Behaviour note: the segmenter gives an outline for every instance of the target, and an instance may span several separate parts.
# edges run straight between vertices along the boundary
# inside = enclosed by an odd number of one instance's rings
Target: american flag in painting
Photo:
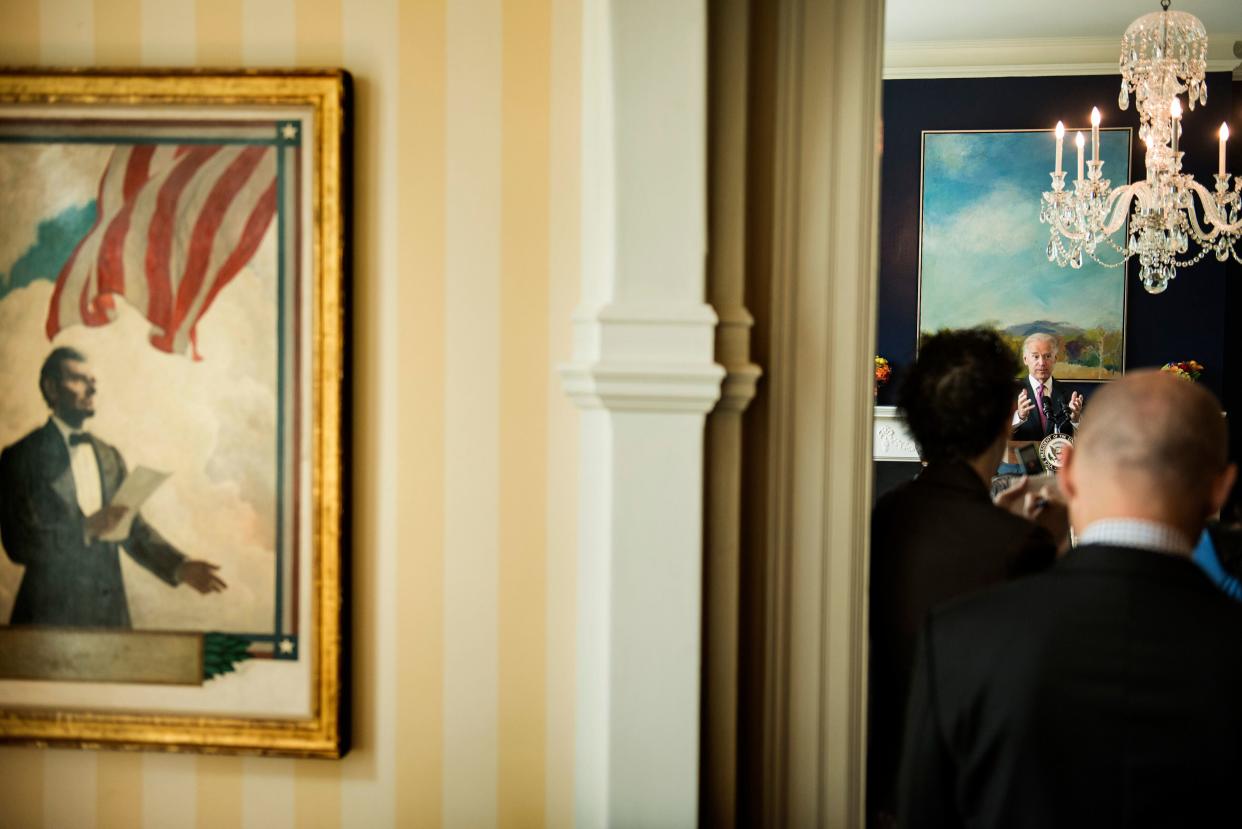
[[[220,291],[254,255],[276,210],[276,149],[270,146],[240,145],[171,145],[137,144],[116,147],[100,181],[95,225],[69,258],[58,277],[50,305],[46,328],[50,340],[63,328],[76,324],[99,327],[113,320],[118,295],[141,312],[152,325],[151,343],[165,352],[182,353],[195,346],[195,327]]]

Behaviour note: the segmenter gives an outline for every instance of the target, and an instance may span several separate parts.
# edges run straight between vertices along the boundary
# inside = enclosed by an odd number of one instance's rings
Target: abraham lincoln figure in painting
[[[52,414],[46,423],[0,453],[0,537],[11,560],[26,567],[8,624],[130,628],[131,622],[118,553],[122,547],[135,561],[173,587],[184,583],[201,593],[219,592],[226,587],[209,562],[189,559],[164,540],[139,514],[134,516],[123,542],[105,540],[125,519],[126,508],[109,504],[126,477],[126,465],[120,451],[83,428],[87,419],[95,414],[96,381],[84,354],[66,346],[51,351],[40,372],[39,388]]]

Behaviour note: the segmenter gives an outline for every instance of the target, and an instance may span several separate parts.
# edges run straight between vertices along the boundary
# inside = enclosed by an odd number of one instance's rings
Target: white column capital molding
[[[726,371],[712,360],[717,314],[705,303],[662,305],[646,303],[611,303],[592,308],[578,308],[574,316],[575,361],[559,369],[566,392],[580,407],[630,411],[678,411],[706,414],[720,397],[720,385]]]
[[[588,364],[569,363],[560,369],[566,392],[580,408],[619,411],[681,412],[706,414],[721,396],[721,381],[725,373],[723,368],[714,364],[704,365],[609,362]]]

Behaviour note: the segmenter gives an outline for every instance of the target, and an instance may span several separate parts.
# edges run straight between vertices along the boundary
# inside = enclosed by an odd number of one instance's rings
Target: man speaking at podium
[[[1065,434],[1072,434],[1078,423],[1083,407],[1083,396],[1076,392],[1068,393],[1064,386],[1054,383],[1052,376],[1058,355],[1057,340],[1047,333],[1033,333],[1024,340],[1022,359],[1028,370],[1027,386],[1020,392],[1016,411],[1013,417],[1011,441],[1039,441],[1049,434],[1059,431]]]

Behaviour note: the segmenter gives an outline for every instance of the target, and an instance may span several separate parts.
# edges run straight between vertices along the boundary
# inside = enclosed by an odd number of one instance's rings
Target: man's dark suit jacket
[[[68,448],[58,428],[50,421],[0,453],[0,539],[10,560],[26,567],[8,623],[96,627],[130,627],[130,619],[119,560],[119,546],[123,546],[133,559],[169,584],[176,584],[176,570],[185,557],[161,538],[139,515],[135,519],[128,539],[121,544],[97,540],[85,542],[85,518],[78,504]],[[93,436],[89,436],[100,469],[102,502],[107,505],[126,476],[125,462],[117,449]]]
[[[871,688],[868,794],[872,812],[895,809],[895,789],[903,723],[917,634],[930,608],[967,593],[1049,567],[1055,558],[1055,544],[1048,531],[993,505],[984,481],[963,461],[930,464],[916,479],[899,487],[878,500],[872,515],[871,566]]]
[[[1046,424],[1042,424],[1038,410],[1032,410],[1025,422],[1021,423],[1011,434],[1011,440],[1030,440],[1039,441],[1054,431],[1054,423],[1060,423],[1063,433],[1072,435],[1074,428],[1069,419],[1069,406],[1071,391],[1060,381],[1053,380],[1051,393],[1048,397],[1050,415]],[[1026,386],[1026,392],[1032,403],[1036,403],[1035,390],[1028,375]]]
[[[1046,827],[1055,826],[1237,826],[1240,822],[1237,793],[1242,774],[1242,608],[1218,591],[1189,558],[1128,548],[1089,546],[1071,552],[1048,573],[988,591],[932,613],[920,641],[901,779],[900,814],[903,827],[944,826]]]

